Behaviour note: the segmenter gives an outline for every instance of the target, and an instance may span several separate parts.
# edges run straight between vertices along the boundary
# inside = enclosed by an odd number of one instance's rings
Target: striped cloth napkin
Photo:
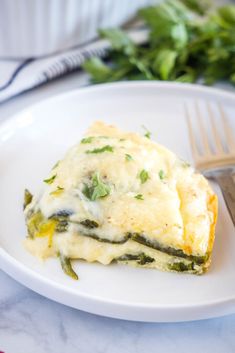
[[[103,57],[107,56],[110,46],[106,40],[98,39],[82,46],[75,47],[70,50],[45,57],[36,59],[30,58],[23,60],[0,60],[0,104],[22,93],[33,89],[54,79],[80,69],[83,62],[87,59],[95,56],[99,57]],[[139,28],[128,31],[128,33],[132,40],[138,44],[143,43],[147,37],[147,30],[142,28]]]

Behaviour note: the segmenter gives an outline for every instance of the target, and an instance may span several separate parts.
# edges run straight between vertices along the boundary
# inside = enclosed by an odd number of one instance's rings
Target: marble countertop
[[[155,324],[131,322],[100,317],[67,307],[47,299],[35,293],[19,284],[4,273],[0,271],[0,353],[48,353],[53,352],[60,353],[64,352],[73,353],[118,353],[122,352],[135,353],[177,352],[184,353],[196,353],[200,352],[207,353],[235,352],[235,314],[221,318],[187,323],[167,324]],[[52,95],[87,84],[87,78],[85,74],[77,73],[52,83],[16,98],[0,106],[0,122],[12,114],[34,103]],[[227,86],[222,86],[228,90]]]

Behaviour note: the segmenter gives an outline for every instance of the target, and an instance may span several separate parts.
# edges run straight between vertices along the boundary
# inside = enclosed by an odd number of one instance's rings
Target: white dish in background
[[[191,160],[189,144],[183,110],[183,102],[190,104],[197,98],[203,108],[203,100],[221,101],[230,117],[231,126],[235,132],[235,95],[214,89],[193,85],[169,83],[137,82],[99,85],[66,93],[42,102],[24,110],[0,125],[0,207],[1,211],[0,224],[0,267],[18,281],[37,292],[49,298],[70,306],[93,313],[116,318],[142,321],[157,322],[181,321],[207,318],[235,312],[235,236],[233,227],[220,192],[215,184],[213,186],[219,196],[219,216],[212,265],[208,273],[202,276],[176,274],[119,265],[105,266],[76,261],[74,267],[81,281],[73,281],[63,273],[57,259],[50,259],[43,263],[26,252],[21,243],[26,234],[22,206],[24,188],[28,187],[33,193],[40,188],[41,183],[54,163],[63,156],[68,147],[78,142],[84,132],[93,120],[99,119],[109,123],[113,123],[124,129],[143,133],[141,125],[145,125],[153,134],[153,138],[171,149],[186,160]]]
[[[0,23],[0,58],[28,58],[51,54],[63,50],[79,45],[83,44],[97,37],[97,30],[101,28],[116,27],[121,26],[132,18],[136,13],[138,9],[156,2],[156,0],[137,0],[133,1],[121,0],[35,0],[31,1],[27,0],[1,0]]]

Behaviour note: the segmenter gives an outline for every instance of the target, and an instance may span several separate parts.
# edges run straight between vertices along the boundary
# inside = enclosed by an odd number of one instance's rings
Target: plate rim
[[[170,322],[191,321],[197,319],[203,319],[215,317],[234,312],[235,310],[235,295],[212,301],[201,304],[183,305],[183,304],[171,306],[164,304],[160,306],[144,303],[133,303],[109,299],[102,299],[102,297],[77,292],[74,288],[64,286],[53,280],[46,277],[29,268],[24,264],[13,257],[0,245],[0,268],[9,275],[22,284],[40,294],[57,302],[88,312],[109,317],[129,320],[149,322]],[[88,92],[93,92],[122,87],[127,88],[139,87],[140,88],[147,88],[152,87],[156,89],[172,89],[184,91],[186,89],[195,92],[217,95],[221,98],[228,98],[235,101],[235,94],[232,92],[227,92],[220,88],[203,86],[196,84],[169,82],[163,82],[137,81],[133,82],[127,81],[120,82],[94,85],[77,88],[43,99],[16,112],[7,118],[0,122],[0,131],[12,123],[22,114],[32,109],[36,109],[45,104],[55,101],[78,95]],[[58,299],[58,292],[62,295],[71,295],[77,298],[93,305],[97,302],[104,307],[99,310],[90,310],[83,307],[82,302],[77,305],[71,305],[63,299]],[[106,312],[111,305],[116,311],[122,307],[122,311],[126,309],[136,310],[136,312],[146,310],[148,314],[153,310],[155,319],[146,315],[142,318],[132,314],[122,315]],[[35,281],[43,284],[42,288],[37,288]],[[53,293],[47,294],[47,285]],[[17,278],[17,271],[21,273],[22,277]],[[198,316],[195,310],[203,312]],[[185,311],[183,315],[177,316],[181,311]],[[212,314],[202,314],[209,310]],[[160,320],[156,319],[158,315],[162,318]]]
[[[30,104],[26,107],[18,110],[12,114],[3,119],[2,122],[0,119],[0,130],[4,125],[8,125],[10,121],[14,120],[19,114],[23,114],[31,109],[37,108],[38,106],[46,104],[51,101],[63,99],[70,95],[72,96],[81,93],[88,91],[96,91],[98,87],[98,90],[103,90],[115,87],[123,86],[131,88],[137,86],[161,88],[161,87],[170,89],[173,88],[181,90],[187,89],[191,91],[204,92],[210,94],[222,95],[230,99],[235,100],[235,92],[227,91],[224,89],[216,87],[201,85],[203,84],[183,83],[179,82],[163,81],[143,81],[140,80],[136,81],[123,81],[107,83],[95,84],[91,84],[85,85],[81,87],[71,89],[67,91],[55,94],[47,98],[42,98],[38,101],[32,104]]]

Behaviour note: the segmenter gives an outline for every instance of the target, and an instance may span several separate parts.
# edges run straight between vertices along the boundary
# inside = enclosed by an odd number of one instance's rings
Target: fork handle
[[[231,217],[232,221],[235,227],[235,176],[234,176],[231,174],[227,175],[221,175],[216,177],[216,180],[218,183],[222,192],[227,208]]]

